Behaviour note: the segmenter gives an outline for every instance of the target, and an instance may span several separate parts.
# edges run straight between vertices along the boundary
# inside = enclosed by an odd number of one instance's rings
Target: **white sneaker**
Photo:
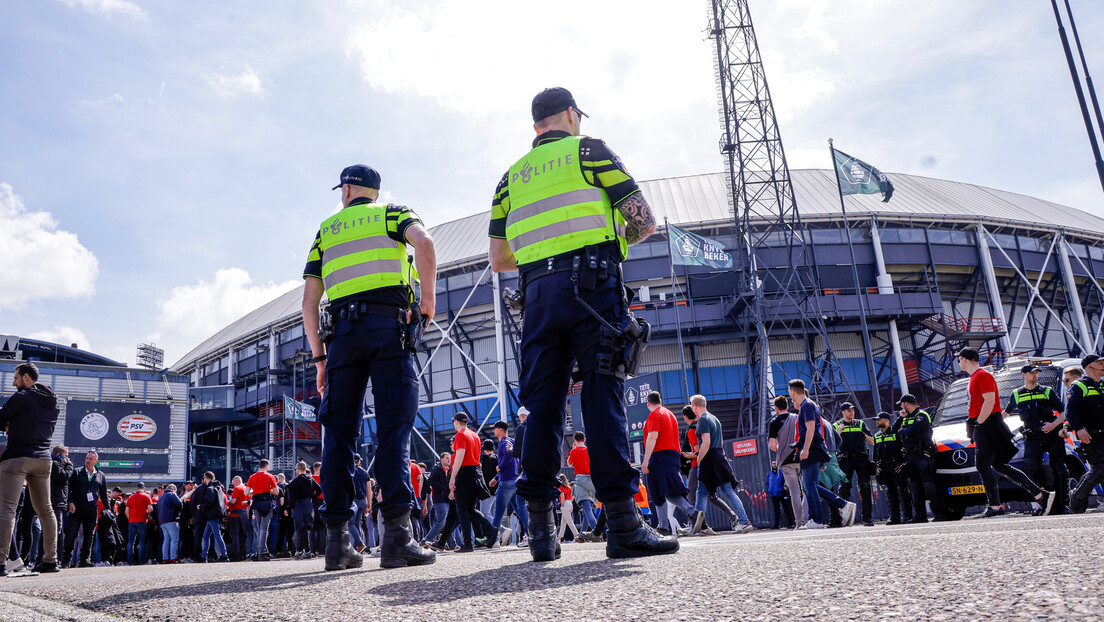
[[[818,523],[810,519],[801,529],[810,529],[808,530],[817,529],[825,529],[826,525]]]
[[[754,530],[755,528],[750,522],[739,526],[739,528],[734,532],[737,534],[742,534],[747,533]]]
[[[28,570],[22,559],[10,559],[6,561],[5,568],[9,573],[13,573],[24,572]]]
[[[857,506],[854,502],[847,501],[845,506],[841,511],[842,525],[846,527],[854,525]]]
[[[506,546],[509,542],[514,531],[510,528],[506,527],[501,529],[499,536],[499,546]]]
[[[690,537],[695,535],[692,529],[688,527],[679,527],[676,531],[677,536],[682,537]]]
[[[713,536],[717,535],[716,532],[709,527],[705,525],[699,533],[699,535],[706,536]]]
[[[374,558],[378,558],[381,557],[382,553],[381,547],[377,547],[377,548],[371,550],[370,557]]]

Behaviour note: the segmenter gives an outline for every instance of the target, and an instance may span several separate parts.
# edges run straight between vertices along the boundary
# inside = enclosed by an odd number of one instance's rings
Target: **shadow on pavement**
[[[527,592],[579,585],[585,583],[625,579],[644,572],[635,568],[616,565],[630,560],[611,560],[607,559],[565,566],[552,566],[527,562],[490,569],[459,577],[420,579],[386,584],[370,589],[368,593],[388,599],[381,604],[387,606],[400,606],[427,603],[441,603],[485,596]]]
[[[148,602],[161,599],[172,599],[195,595],[226,595],[272,591],[278,591],[286,594],[286,590],[309,587],[315,590],[327,582],[365,573],[368,568],[352,571],[332,572],[320,571],[304,573],[284,574],[274,576],[210,580],[202,583],[183,583],[170,587],[145,589],[129,592],[121,591],[110,596],[90,601],[79,602],[80,606],[97,610],[106,610],[118,605],[140,602]]]

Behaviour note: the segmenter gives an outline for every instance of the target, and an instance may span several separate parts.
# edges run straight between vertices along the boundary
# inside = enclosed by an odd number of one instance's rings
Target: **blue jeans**
[[[376,475],[382,494],[379,510],[384,518],[396,518],[410,511],[413,494],[409,466],[410,437],[418,402],[418,389],[411,354],[402,347],[399,338],[401,328],[397,316],[368,314],[355,321],[338,319],[335,323],[335,335],[329,346],[326,373],[326,390],[319,409],[318,419],[325,428],[321,480],[325,503],[320,509],[323,520],[329,524],[339,524],[350,520],[354,513],[354,455],[361,439],[364,395],[370,379],[376,413],[377,438],[376,449]],[[331,309],[336,315],[341,309]]]
[[[595,515],[594,503],[589,499],[578,502],[582,516],[582,521],[581,530],[586,531],[591,531],[597,526],[597,519]]]
[[[740,524],[747,524],[750,522],[742,502],[733,488],[731,482],[726,482],[717,488],[715,492],[716,496],[725,502],[736,514]],[[699,482],[696,499],[695,508],[700,511],[705,511],[709,501],[709,495],[704,485]]]
[[[802,486],[806,493],[806,498],[810,520],[820,524],[827,524],[828,520],[824,515],[826,508],[822,508],[820,494],[813,494],[818,492],[819,484],[819,474],[824,463],[805,459],[801,464],[801,476]]]
[[[263,515],[255,510],[252,519],[252,535],[251,542],[256,555],[269,555],[268,539],[269,531],[275,511],[274,507],[268,513]]]
[[[501,481],[496,487],[494,509],[492,525],[495,529],[501,531],[502,520],[508,507],[516,497],[518,481],[515,479],[508,481]],[[523,508],[525,504],[517,504]]]
[[[429,542],[433,542],[438,536],[446,523],[449,505],[446,501],[441,503],[437,503],[432,506],[431,512],[433,516],[433,522],[430,530],[422,541]]]
[[[128,565],[139,565],[145,563],[144,547],[147,539],[147,524],[143,522],[141,523],[133,522],[128,525],[128,542],[127,547],[128,561]]]
[[[581,403],[597,500],[605,502],[629,498],[636,494],[638,476],[630,461],[624,381],[589,368],[597,354],[594,343],[605,329],[580,305],[574,302],[575,295],[569,271],[525,279],[526,316],[522,331],[519,400],[530,410],[521,458],[523,473],[518,485],[518,494],[528,501],[548,501],[558,497],[558,476],[562,462],[561,450],[566,402],[577,346],[592,344],[579,366],[583,369]],[[624,314],[621,285],[615,263],[607,278],[597,283],[594,290],[581,292],[581,298],[596,312],[614,325],[619,325]]]
[[[178,556],[180,536],[180,526],[178,522],[172,522],[159,525],[163,536],[162,549],[162,561],[168,561],[178,560]]]
[[[362,532],[362,528],[365,524],[363,521],[367,502],[366,498],[359,498],[354,500],[355,511],[353,517],[349,523],[349,529],[352,541],[354,547],[358,547],[366,544],[366,537]]]
[[[206,523],[202,539],[202,559],[207,559],[210,545],[213,541],[216,554],[219,558],[227,556],[226,546],[221,533],[219,524],[220,520],[209,520]]]

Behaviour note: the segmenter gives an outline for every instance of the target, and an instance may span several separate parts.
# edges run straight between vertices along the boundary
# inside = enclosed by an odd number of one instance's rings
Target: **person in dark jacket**
[[[15,368],[13,384],[17,390],[0,409],[0,429],[7,431],[8,442],[0,460],[0,542],[10,542],[15,524],[17,504],[25,482],[30,500],[41,521],[44,535],[44,561],[36,568],[40,572],[57,572],[57,523],[51,503],[50,477],[51,469],[50,440],[53,434],[59,414],[56,397],[51,388],[38,382],[38,368],[32,363],[22,363]]]
[[[449,470],[452,456],[450,452],[443,452],[440,456],[440,462],[430,471],[426,484],[423,488],[423,496],[428,496],[432,504],[431,511],[434,518],[430,529],[422,542],[427,544],[436,541],[446,523],[447,518],[450,512],[449,485]],[[445,534],[444,542],[450,534]],[[455,514],[454,508],[451,513]]]
[[[162,563],[179,563],[180,526],[180,518],[183,504],[176,494],[176,484],[169,484],[158,498],[156,503],[157,511],[157,518],[163,538],[162,547]]]
[[[69,482],[69,525],[66,535],[63,562],[67,566],[72,558],[74,545],[79,532],[83,535],[79,567],[92,567],[91,554],[99,508],[98,503],[102,503],[105,508],[109,506],[107,482],[103,473],[96,469],[98,454],[92,450],[86,454],[83,467],[74,471]]]
[[[58,545],[58,559],[64,559],[64,535],[68,516],[69,481],[74,471],[74,468],[68,456],[69,450],[63,445],[59,445],[53,448],[51,471],[51,503],[57,519]]]
[[[314,500],[322,493],[319,484],[307,473],[307,464],[301,461],[296,466],[296,477],[287,486],[288,503],[291,508],[295,528],[294,541],[296,550],[295,559],[309,559],[315,556],[314,549],[314,542],[312,536],[315,517]]]
[[[215,479],[213,472],[206,471],[203,478],[202,495],[196,507],[196,514],[203,517],[205,525],[201,540],[202,542],[201,561],[207,560],[210,552],[210,544],[212,541],[219,562],[228,561],[226,545],[223,539],[220,527],[221,521],[227,514],[225,492],[223,485]]]
[[[528,409],[523,406],[518,409],[517,415],[519,422],[515,430],[515,435],[513,448],[510,454],[520,461],[524,439],[524,435],[527,427],[526,423],[529,413]],[[520,473],[520,464],[519,471]]]
[[[97,534],[100,544],[100,556],[102,561],[110,565],[114,565],[123,561],[125,557],[125,539],[119,525],[121,503],[121,490],[117,492],[113,491],[111,499],[100,515],[98,521]],[[122,514],[125,520],[125,510]],[[114,498],[117,494],[120,498]]]

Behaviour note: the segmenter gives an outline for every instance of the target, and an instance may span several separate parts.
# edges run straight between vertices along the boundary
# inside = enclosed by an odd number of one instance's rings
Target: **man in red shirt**
[[[453,419],[456,434],[453,443],[453,460],[449,486],[450,490],[450,498],[455,500],[458,521],[464,540],[459,552],[470,552],[474,550],[472,539],[472,528],[476,530],[476,538],[486,540],[480,543],[491,549],[497,540],[497,531],[479,510],[478,502],[490,496],[484,480],[480,461],[481,443],[479,437],[474,432],[467,428],[468,418],[465,413],[457,413]]]
[[[665,523],[671,534],[692,535],[695,530],[700,530],[705,513],[696,511],[687,500],[688,490],[681,476],[680,468],[681,448],[679,442],[679,428],[677,420],[671,411],[662,406],[662,397],[657,391],[648,393],[647,401],[651,411],[644,425],[645,450],[642,462],[642,471],[647,476],[649,495],[660,513],[661,532]],[[676,507],[683,510],[691,520],[692,529],[684,529],[678,523],[673,512]],[[678,551],[676,547],[668,552]]]
[[[590,459],[586,444],[586,437],[584,431],[575,431],[573,438],[573,447],[569,454],[568,465],[573,467],[575,475],[574,500],[581,510],[583,518],[581,528],[584,532],[591,532],[597,523],[594,510],[594,505],[596,501],[594,484],[591,476]],[[591,533],[583,537],[590,538]]]
[[[128,565],[138,565],[146,563],[147,528],[147,522],[153,502],[152,498],[145,490],[144,483],[138,482],[137,491],[129,497],[126,503],[128,523],[128,542],[127,547]]]
[[[246,492],[252,499],[253,514],[252,525],[253,542],[255,547],[256,561],[270,561],[271,557],[268,548],[268,533],[279,492],[279,487],[276,477],[269,472],[269,459],[261,459],[258,466],[259,470],[250,477],[246,485]]]
[[[229,556],[232,561],[243,561],[252,550],[252,530],[247,528],[249,524],[248,512],[249,502],[249,494],[240,476],[235,476],[231,481],[232,486],[227,499],[228,518]]]
[[[982,517],[990,517],[1005,514],[1001,503],[996,474],[999,474],[1031,494],[1044,509],[1043,514],[1050,514],[1055,495],[1040,488],[1020,470],[1008,464],[1018,451],[1012,441],[1013,435],[1005,423],[996,381],[989,371],[981,368],[979,352],[973,348],[964,348],[957,354],[961,369],[970,376],[968,387],[969,402],[967,428],[968,434],[975,444],[975,466],[981,476],[987,498],[988,506]]]

